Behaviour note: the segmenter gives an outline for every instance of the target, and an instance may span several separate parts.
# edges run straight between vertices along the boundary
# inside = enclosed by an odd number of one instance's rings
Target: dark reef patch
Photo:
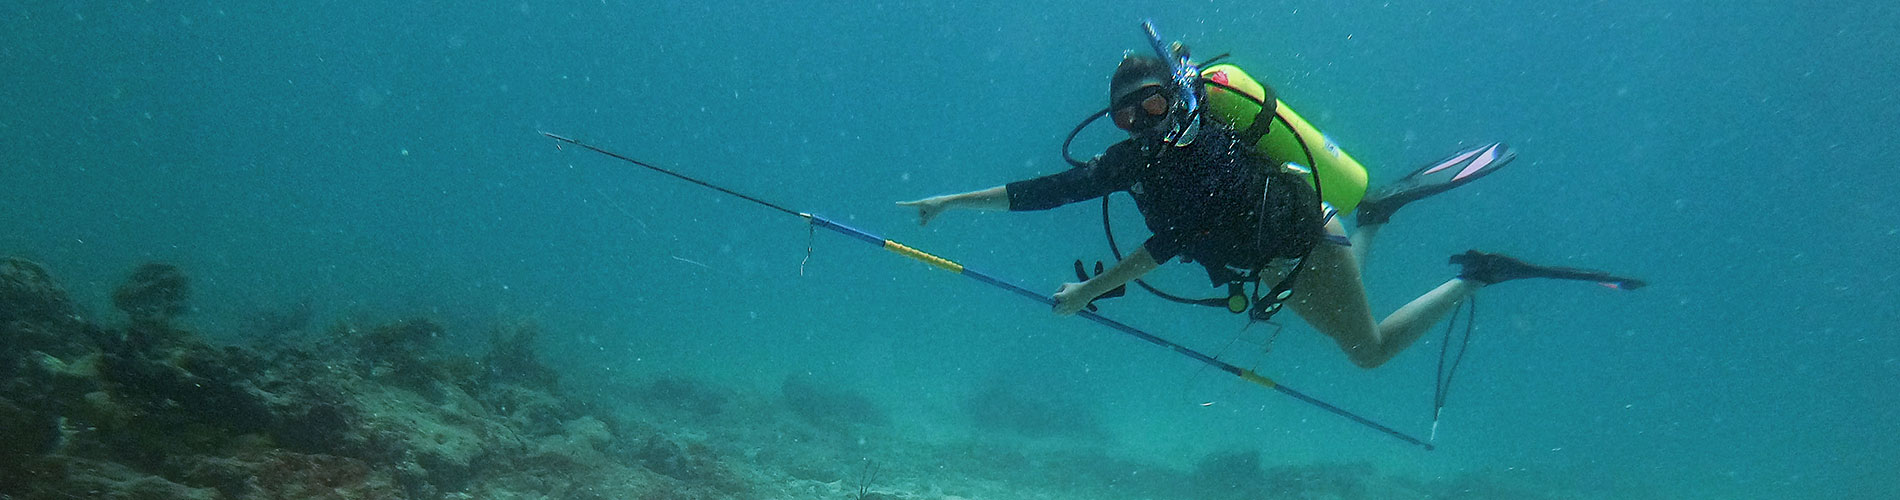
[[[994,380],[964,400],[962,408],[974,426],[985,430],[1011,433],[1030,438],[1065,437],[1099,439],[1108,435],[1097,416],[1083,409],[1085,405],[1064,403],[1050,399],[1054,395],[1034,393],[1000,380]]]
[[[886,426],[890,420],[885,411],[863,395],[840,388],[839,384],[822,382],[812,376],[795,375],[786,377],[781,385],[781,394],[786,405],[793,413],[811,423],[823,426]]]
[[[515,496],[525,484],[542,493],[568,492],[570,497],[639,498],[672,488],[679,481],[643,467],[662,464],[608,451],[624,449],[617,421],[559,393],[556,372],[538,361],[533,348],[538,332],[529,326],[496,329],[490,350],[478,357],[449,351],[442,346],[443,327],[426,319],[410,319],[361,328],[340,322],[327,334],[255,349],[211,345],[178,320],[191,309],[191,281],[178,268],[164,264],[143,264],[112,295],[112,303],[129,318],[122,327],[90,323],[43,268],[27,260],[0,258],[0,498],[263,498],[435,499]],[[686,476],[697,462],[678,458],[709,457],[686,448],[662,467]]]
[[[716,416],[724,412],[730,401],[730,396],[700,381],[678,376],[665,376],[653,380],[637,390],[634,394],[644,403],[679,412],[691,417],[703,418]]]
[[[8,257],[0,260],[0,323],[11,323],[17,321],[36,323],[65,322],[77,319],[77,309],[63,288],[58,285],[44,268],[38,264],[24,259]]]
[[[188,312],[191,291],[189,278],[178,267],[161,263],[147,263],[135,269],[130,278],[113,293],[113,305],[127,314],[134,323],[155,322],[168,322]]]

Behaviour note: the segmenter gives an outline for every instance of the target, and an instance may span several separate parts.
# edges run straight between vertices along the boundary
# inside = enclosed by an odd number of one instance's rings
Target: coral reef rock
[[[15,321],[52,322],[75,319],[77,309],[64,290],[57,285],[46,270],[38,264],[24,259],[8,257],[0,260],[0,323],[10,323]]]
[[[147,263],[136,269],[126,283],[122,284],[113,294],[113,305],[128,315],[134,323],[153,322],[167,322],[189,311],[188,302],[191,294],[190,281],[186,275],[175,266],[161,263]]]
[[[417,318],[365,328],[339,324],[330,334],[260,350],[214,345],[171,322],[188,309],[189,281],[175,266],[142,265],[112,298],[132,320],[119,329],[84,322],[67,296],[40,266],[17,258],[0,260],[0,436],[0,498],[405,499],[516,498],[735,498],[736,487],[689,484],[646,465],[697,480],[712,472],[680,468],[717,466],[717,458],[699,445],[634,444],[615,417],[598,414],[557,391],[555,372],[537,361],[532,350],[536,332],[523,326],[502,330],[488,354],[479,357],[445,352],[441,325]],[[627,449],[653,449],[644,457]]]

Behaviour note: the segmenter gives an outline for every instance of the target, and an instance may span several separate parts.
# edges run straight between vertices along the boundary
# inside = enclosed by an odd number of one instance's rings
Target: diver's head
[[[1154,57],[1129,54],[1123,58],[1111,79],[1109,98],[1109,113],[1118,127],[1137,137],[1158,137],[1173,125],[1167,118],[1172,110],[1176,93],[1171,89],[1168,63]]]

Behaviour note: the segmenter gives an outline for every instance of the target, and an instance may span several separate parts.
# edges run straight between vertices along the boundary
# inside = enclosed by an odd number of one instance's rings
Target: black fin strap
[[[1433,412],[1434,420],[1445,405],[1452,379],[1469,347],[1469,343],[1475,326],[1476,316],[1476,295],[1468,297],[1467,309],[1469,313],[1465,317],[1465,331],[1456,356],[1451,357],[1449,367],[1446,363],[1449,354],[1453,331],[1458,321],[1460,311],[1456,308],[1447,324],[1441,347],[1436,379]]]

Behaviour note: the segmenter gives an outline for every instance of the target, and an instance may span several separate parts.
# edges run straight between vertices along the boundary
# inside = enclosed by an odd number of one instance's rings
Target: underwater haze
[[[95,324],[118,329],[113,290],[141,263],[167,262],[191,277],[191,310],[179,324],[211,344],[267,349],[267,337],[424,317],[438,325],[446,352],[486,352],[495,325],[535,324],[535,355],[560,376],[560,396],[607,425],[599,455],[652,475],[647,498],[1241,498],[1893,498],[1900,490],[1900,204],[1899,128],[1900,6],[1879,2],[1149,2],[547,2],[304,2],[0,1],[0,253],[42,264]],[[544,137],[556,133],[911,245],[1040,292],[1073,280],[1072,260],[1111,260],[1094,202],[1042,212],[950,212],[926,227],[893,202],[978,189],[1064,170],[1063,137],[1103,104],[1108,77],[1125,52],[1148,53],[1143,18],[1205,58],[1225,52],[1369,168],[1374,187],[1467,146],[1503,140],[1520,155],[1508,170],[1409,208],[1384,230],[1366,274],[1375,314],[1383,315],[1456,274],[1445,257],[1471,248],[1642,277],[1651,286],[1629,292],[1565,281],[1519,281],[1484,289],[1470,346],[1434,433],[1431,401],[1444,324],[1386,366],[1362,371],[1312,327],[1284,314],[1285,330],[1136,293],[1101,303],[1102,314],[1209,353],[1413,436],[1434,435],[1432,452],[1047,306],[901,258],[771,209]],[[403,497],[499,496],[478,478],[403,482]],[[1197,266],[1172,263],[1155,278],[1172,289],[1212,295]],[[1100,122],[1077,138],[1077,155],[1096,154],[1117,136]],[[1122,248],[1140,239],[1131,202],[1115,197]],[[301,310],[309,323],[257,333],[259,316]],[[666,417],[651,405],[714,400],[698,417]],[[125,468],[239,498],[147,462]],[[522,497],[587,498],[516,484]],[[702,477],[681,462],[726,471]]]

